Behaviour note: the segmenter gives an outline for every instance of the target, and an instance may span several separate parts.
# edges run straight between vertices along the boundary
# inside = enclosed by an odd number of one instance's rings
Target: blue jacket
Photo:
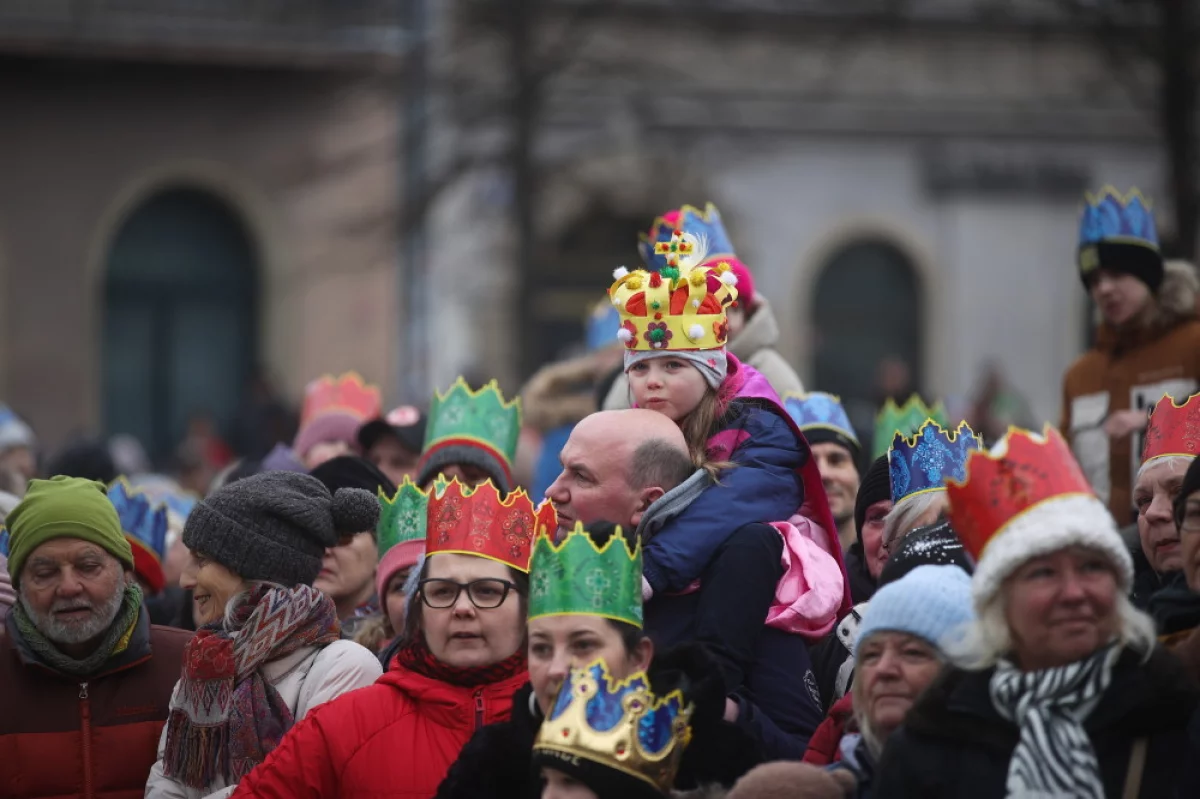
[[[735,400],[726,415],[726,430],[733,429],[750,437],[734,450],[731,460],[737,465],[720,475],[718,484],[707,489],[682,513],[670,521],[644,545],[644,576],[657,594],[682,591],[698,579],[717,551],[737,528],[747,523],[785,521],[795,514],[805,500],[798,470],[803,466],[806,456],[789,424],[775,412],[751,401]]]

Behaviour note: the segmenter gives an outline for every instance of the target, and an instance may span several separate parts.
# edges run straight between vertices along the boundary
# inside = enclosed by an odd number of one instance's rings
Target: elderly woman
[[[315,477],[270,471],[224,487],[196,506],[184,527],[183,540],[191,554],[181,584],[193,592],[194,616],[200,630],[185,650],[183,673],[172,698],[170,714],[159,744],[159,758],[151,772],[145,794],[148,799],[193,799],[213,795],[229,796],[234,786],[277,746],[295,722],[305,717],[313,708],[351,690],[371,684],[382,673],[376,658],[364,648],[342,639],[333,601],[313,587],[325,550],[344,536],[375,525],[379,514],[378,500],[364,490],[342,489],[332,496]]]
[[[386,674],[374,685],[327,705],[298,725],[266,761],[243,781],[236,796],[287,797],[431,797],[472,734],[482,726],[509,719],[513,695],[527,680],[525,643],[530,549],[535,529],[554,529],[557,523],[549,504],[536,511],[524,491],[516,491],[503,501],[490,481],[471,491],[455,481],[428,501],[426,557],[405,621],[403,644]]]
[[[1152,622],[1126,598],[1132,578],[1132,560],[1109,512],[1093,493],[1060,434],[1048,427],[1042,436],[1014,430],[990,454],[972,454],[966,483],[948,485],[952,525],[978,562],[971,587],[978,619],[961,648],[952,654],[957,667],[943,674],[909,712],[902,728],[891,735],[881,761],[875,789],[877,796],[969,797],[976,799],[1011,796],[1154,797],[1173,796],[1188,752],[1186,726],[1200,699],[1175,658],[1156,647]]]

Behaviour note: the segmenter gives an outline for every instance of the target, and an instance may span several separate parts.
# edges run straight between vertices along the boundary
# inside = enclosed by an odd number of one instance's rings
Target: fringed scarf
[[[245,601],[235,610],[228,624],[216,623],[200,629],[186,647],[178,704],[169,714],[163,772],[171,779],[196,789],[207,788],[219,777],[235,785],[271,752],[294,723],[293,713],[260,671],[263,664],[286,656],[303,647],[328,645],[341,637],[334,601],[310,586],[287,588],[262,584],[252,587]]]
[[[1067,796],[1091,799],[1104,799],[1105,793],[1095,752],[1082,724],[1110,684],[1113,665],[1119,652],[1117,647],[1109,646],[1080,661],[1065,666],[1024,673],[1007,661],[1001,661],[990,680],[991,698],[996,711],[1019,727],[1019,740],[1010,761],[1006,785],[1008,797],[1048,797]]]
[[[453,685],[463,687],[475,687],[503,681],[519,674],[527,668],[526,650],[523,645],[509,658],[491,665],[476,667],[455,667],[438,660],[429,649],[423,635],[417,635],[416,639],[399,648],[394,662],[408,670]]]

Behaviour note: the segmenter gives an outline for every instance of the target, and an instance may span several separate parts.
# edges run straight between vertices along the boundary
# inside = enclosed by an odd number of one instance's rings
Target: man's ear
[[[636,507],[631,517],[632,526],[636,529],[639,524],[645,512],[649,507],[666,493],[660,486],[643,488],[639,493]]]

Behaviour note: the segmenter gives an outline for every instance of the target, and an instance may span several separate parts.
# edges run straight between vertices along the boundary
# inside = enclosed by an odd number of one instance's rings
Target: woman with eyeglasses
[[[455,481],[428,500],[426,556],[406,617],[402,645],[389,670],[375,685],[351,694],[309,716],[262,765],[243,780],[235,796],[243,797],[432,797],[465,743],[477,729],[509,718],[513,694],[528,680],[525,645],[530,549],[535,531],[558,526],[549,504],[536,509],[524,491],[513,492],[504,501],[489,481],[472,490]]]

